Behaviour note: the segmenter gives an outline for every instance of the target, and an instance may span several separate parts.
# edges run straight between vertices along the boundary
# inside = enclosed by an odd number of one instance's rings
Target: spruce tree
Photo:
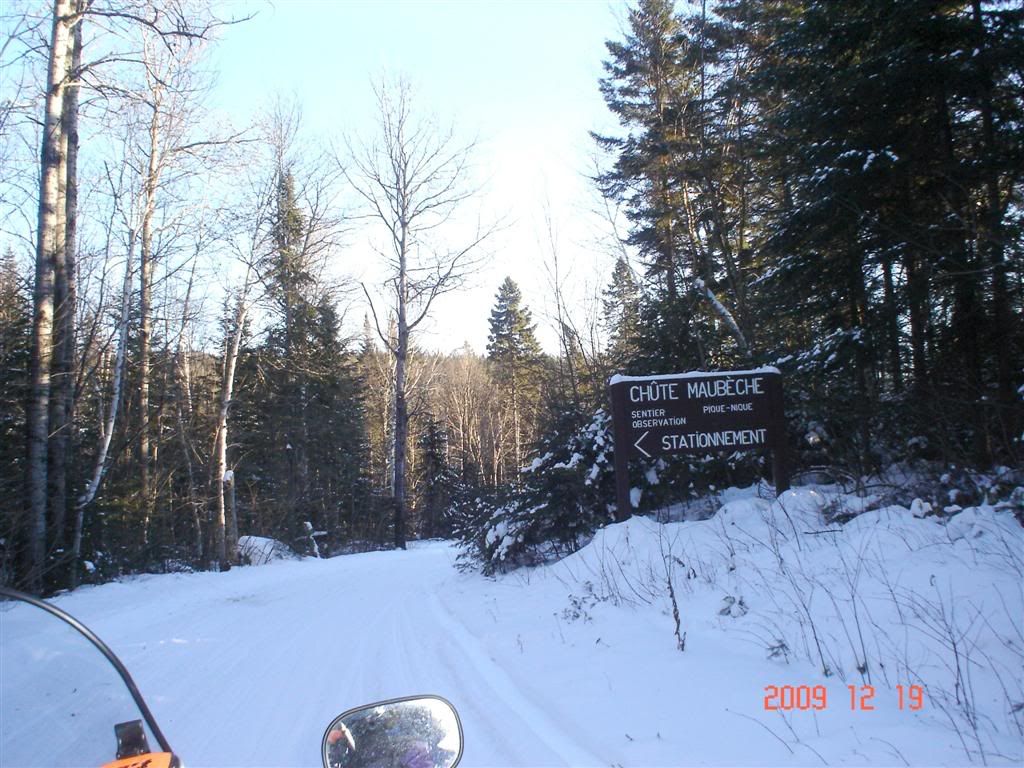
[[[696,13],[678,14],[673,0],[641,0],[629,16],[630,27],[623,42],[607,42],[609,56],[600,85],[607,106],[619,120],[623,135],[595,135],[599,145],[613,156],[614,165],[597,179],[604,194],[623,204],[630,223],[629,239],[646,265],[652,301],[672,306],[670,315],[679,321],[672,334],[702,334],[698,342],[715,353],[670,360],[668,367],[680,370],[745,361],[752,355],[748,275],[754,230],[751,200],[754,180],[751,140],[752,103],[740,95],[736,74],[746,69],[746,51],[736,30],[709,12],[704,3]],[[690,345],[681,339],[675,347],[683,350]]]
[[[535,405],[539,390],[539,365],[541,350],[535,335],[535,327],[530,310],[522,304],[522,293],[511,277],[506,277],[499,289],[489,320],[488,357],[492,364],[495,380],[501,389],[512,418],[513,451],[510,468],[518,483],[518,471],[524,456],[525,428],[530,421],[526,414]]]
[[[22,507],[25,468],[24,435],[26,422],[25,405],[29,390],[29,361],[31,345],[31,296],[25,283],[18,271],[13,253],[9,249],[0,260],[0,540],[0,581],[10,583],[17,565],[16,558],[27,554],[21,550],[27,540],[26,519]]]
[[[311,369],[306,378],[306,430],[313,523],[330,534],[329,544],[350,537],[365,526],[369,498],[368,451],[366,430],[365,385],[359,373],[357,356],[348,351],[348,343],[341,336],[340,321],[333,303],[327,298],[317,303],[309,338],[311,350]]]
[[[615,155],[614,167],[598,179],[604,193],[625,203],[626,213],[632,224],[630,238],[648,264],[649,273],[669,298],[678,296],[677,276],[683,232],[680,220],[684,205],[672,178],[672,168],[678,145],[683,138],[679,121],[681,98],[687,87],[682,61],[683,30],[672,0],[641,0],[629,14],[629,30],[623,42],[607,41],[609,57],[603,65],[607,76],[600,81],[601,92],[609,109],[617,116],[626,132],[624,136],[594,135],[599,145]]]
[[[640,320],[640,288],[634,276],[632,269],[624,258],[620,257],[616,262],[609,285],[605,289],[602,303],[604,328],[608,335],[606,351],[611,369],[625,373],[636,355]]]
[[[421,538],[433,538],[451,535],[452,521],[449,512],[452,501],[457,489],[457,475],[450,461],[448,432],[444,423],[429,413],[424,422],[417,444],[420,452],[419,473],[420,502],[418,506],[418,533]]]
[[[311,327],[315,310],[310,300],[314,288],[309,254],[303,248],[306,222],[295,196],[294,179],[286,168],[279,169],[275,218],[273,224],[273,249],[266,259],[270,280],[269,291],[278,319],[270,331],[266,348],[266,359],[273,374],[267,378],[274,394],[268,412],[268,421],[281,449],[277,477],[283,482],[279,492],[293,535],[298,536],[302,524],[311,517],[310,503],[308,410],[309,396],[307,379],[312,367]]]
[[[985,402],[1008,399],[1007,371],[1022,354],[1009,307],[1015,303],[1003,280],[1005,234],[993,237],[1010,219],[1012,189],[1023,170],[1020,134],[1021,99],[1008,97],[1024,51],[1020,13],[980,4],[909,0],[861,4],[810,2],[725,2],[723,12],[757,32],[759,67],[749,77],[748,88],[761,101],[760,153],[776,193],[765,208],[760,311],[774,316],[769,344],[816,379],[833,400],[812,397],[830,414],[847,416],[849,423],[832,425],[832,433],[856,435],[860,460],[870,459],[871,421],[902,392],[905,368],[912,381],[911,400],[894,414],[906,436],[933,431],[953,454],[983,462],[1011,447],[1004,438],[1015,407],[994,410]]]
[[[246,510],[259,533],[295,541],[306,540],[305,522],[328,533],[330,543],[336,543],[357,531],[369,491],[364,469],[367,448],[363,388],[355,358],[340,335],[340,322],[330,287],[318,275],[323,252],[316,245],[326,240],[296,194],[293,176],[285,167],[278,172],[276,204],[270,238],[272,246],[262,262],[268,306],[273,316],[264,342],[248,350],[240,365],[240,402],[237,420],[241,472],[255,491],[253,508]]]

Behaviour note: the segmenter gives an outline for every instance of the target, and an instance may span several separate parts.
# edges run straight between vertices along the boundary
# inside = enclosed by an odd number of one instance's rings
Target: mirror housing
[[[445,699],[435,696],[417,696],[379,702],[348,710],[333,721],[326,729],[322,744],[323,763],[325,768],[454,768],[462,757],[463,739],[461,723],[453,706]]]

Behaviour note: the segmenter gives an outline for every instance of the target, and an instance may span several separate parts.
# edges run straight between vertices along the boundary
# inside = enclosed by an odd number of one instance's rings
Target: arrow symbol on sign
[[[649,433],[649,431],[646,431],[635,441],[634,446],[635,448],[649,458],[653,457],[647,451],[640,447],[641,442]]]

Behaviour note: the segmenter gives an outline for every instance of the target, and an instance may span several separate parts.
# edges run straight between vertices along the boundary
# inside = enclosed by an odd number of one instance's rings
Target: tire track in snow
[[[200,684],[174,707],[181,719],[171,725],[184,733],[181,750],[188,763],[195,765],[307,765],[319,762],[319,740],[331,715],[330,694],[333,656],[327,651],[337,644],[327,639],[328,617],[310,608],[312,602],[288,600],[290,585],[268,586],[257,599],[226,599],[221,606],[204,609],[201,627],[207,639],[191,656],[193,674],[186,673]],[[267,697],[268,688],[277,691],[276,697]],[[163,685],[175,687],[169,679]],[[199,685],[205,692],[197,696]],[[177,685],[180,694],[187,693]],[[288,678],[291,684],[281,685]]]
[[[327,721],[345,709],[377,699],[428,693],[442,695],[457,705],[464,724],[467,766],[595,766],[603,763],[566,733],[558,718],[520,687],[487,654],[482,644],[442,602],[454,583],[449,550],[435,547],[404,553],[375,553],[314,563],[289,563],[225,573],[148,579],[100,587],[69,597],[70,608],[107,638],[133,671],[171,742],[190,765],[305,765],[318,763],[318,747]]]
[[[457,662],[446,664],[462,683],[460,690],[468,694],[475,688],[493,696],[468,696],[456,705],[468,703],[491,726],[489,737],[499,736],[498,741],[514,752],[519,751],[518,745],[529,744],[528,736],[514,721],[519,721],[545,750],[561,764],[571,766],[597,766],[608,764],[571,739],[551,718],[545,711],[527,698],[507,673],[485,653],[481,644],[443,604],[436,594],[431,594],[428,601],[429,608],[443,635],[452,642],[459,655]],[[509,712],[511,717],[496,717],[495,704]],[[468,683],[463,673],[467,664],[471,673]],[[507,733],[515,735],[515,742],[500,737]],[[536,749],[531,756],[523,755],[529,760],[536,760]]]

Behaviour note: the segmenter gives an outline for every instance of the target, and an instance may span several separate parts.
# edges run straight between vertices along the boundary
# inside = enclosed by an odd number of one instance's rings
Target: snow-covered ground
[[[438,693],[456,704],[464,725],[466,766],[891,765],[1021,764],[1024,758],[1024,531],[1007,509],[970,508],[944,523],[897,506],[868,511],[844,525],[826,522],[831,512],[863,502],[805,487],[771,502],[750,489],[722,493],[722,511],[707,521],[661,524],[642,518],[607,527],[584,549],[559,563],[490,579],[453,568],[458,550],[442,542],[418,543],[405,552],[377,552],[323,560],[279,561],[230,571],[145,577],[78,591],[55,600],[106,639],[130,669],[174,749],[191,766],[317,766],[323,729],[338,712],[364,702],[418,693]],[[6,659],[0,669],[0,765],[53,764],[45,755],[55,733],[81,733],[80,722],[51,702],[76,672],[63,668],[46,683],[32,683],[32,665]],[[5,654],[40,641],[33,610],[20,605],[0,610],[0,632]],[[98,737],[113,748],[112,730]]]

